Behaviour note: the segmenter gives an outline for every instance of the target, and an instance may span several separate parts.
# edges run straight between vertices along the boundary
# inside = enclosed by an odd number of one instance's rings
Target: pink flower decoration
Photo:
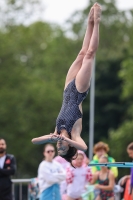
[[[10,159],[7,159],[5,163],[8,164],[10,164],[11,163]]]

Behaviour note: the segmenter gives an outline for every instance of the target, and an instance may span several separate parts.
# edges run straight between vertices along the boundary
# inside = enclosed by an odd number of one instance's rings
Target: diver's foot
[[[95,3],[93,7],[94,9],[94,23],[99,23],[101,19],[101,6],[97,3]]]

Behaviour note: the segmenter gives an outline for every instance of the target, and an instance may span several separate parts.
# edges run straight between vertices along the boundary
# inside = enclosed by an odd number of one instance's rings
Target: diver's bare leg
[[[79,92],[84,92],[89,88],[91,77],[93,64],[96,51],[98,47],[99,41],[99,26],[101,13],[101,9],[99,5],[97,3],[93,5],[94,9],[94,26],[93,31],[90,42],[88,49],[85,56],[84,57],[82,65],[76,77],[76,86]]]
[[[66,79],[65,86],[66,88],[69,83],[70,82],[75,78],[80,69],[82,65],[83,60],[86,53],[90,44],[90,42],[93,30],[94,24],[94,8],[92,7],[89,14],[87,27],[85,35],[83,42],[82,47],[77,57],[70,67],[66,77]]]

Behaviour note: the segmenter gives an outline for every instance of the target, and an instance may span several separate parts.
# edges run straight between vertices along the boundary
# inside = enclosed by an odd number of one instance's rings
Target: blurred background
[[[90,8],[96,1],[80,0],[61,0],[44,0],[1,0],[0,3],[0,97],[0,137],[5,137],[8,147],[8,152],[15,155],[17,162],[17,168],[16,178],[36,177],[38,165],[43,158],[42,153],[43,145],[36,146],[31,143],[31,139],[54,131],[55,121],[61,106],[64,83],[66,74],[71,64],[77,55],[81,47],[84,34],[87,23],[87,19]],[[101,141],[108,143],[110,147],[110,155],[118,161],[131,161],[127,154],[126,149],[127,145],[133,141],[133,49],[133,0],[124,1],[120,0],[98,0],[102,7],[102,16],[100,30],[100,42],[96,57],[95,103],[94,134],[94,143]],[[89,94],[83,104],[83,112],[84,110],[82,136],[88,145],[89,129],[89,101],[90,97]],[[129,169],[119,169],[119,176],[129,173]]]

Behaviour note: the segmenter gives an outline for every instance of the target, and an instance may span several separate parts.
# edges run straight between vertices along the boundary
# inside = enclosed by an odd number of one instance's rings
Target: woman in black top
[[[87,147],[80,135],[82,130],[82,103],[86,96],[87,96],[91,78],[93,64],[96,51],[98,47],[99,41],[99,26],[101,14],[101,7],[96,2],[91,9],[89,14],[87,27],[85,36],[84,38],[82,47],[76,59],[71,66],[66,77],[65,87],[64,88],[63,101],[61,109],[56,121],[56,126],[55,130],[53,134],[43,136],[38,138],[35,138],[31,141],[35,144],[39,144],[48,142],[57,141],[57,146],[58,154],[63,157],[68,161],[71,162],[72,158],[76,153],[77,149],[85,151]]]

